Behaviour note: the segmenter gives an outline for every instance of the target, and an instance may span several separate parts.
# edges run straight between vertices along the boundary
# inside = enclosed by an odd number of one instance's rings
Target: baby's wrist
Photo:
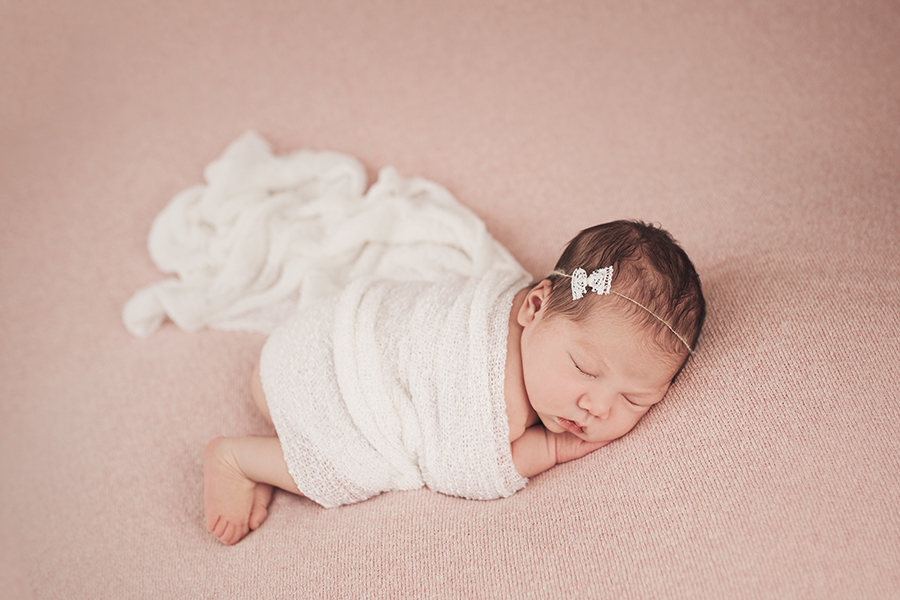
[[[560,438],[562,434],[547,431],[551,435],[550,448],[550,454],[552,461],[552,466],[560,464],[559,457],[558,447]]]

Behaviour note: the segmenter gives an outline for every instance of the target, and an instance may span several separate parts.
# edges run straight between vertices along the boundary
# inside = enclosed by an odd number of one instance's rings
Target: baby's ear
[[[552,290],[552,282],[548,279],[544,279],[529,290],[518,312],[517,321],[523,328],[542,316],[542,310],[549,295]]]

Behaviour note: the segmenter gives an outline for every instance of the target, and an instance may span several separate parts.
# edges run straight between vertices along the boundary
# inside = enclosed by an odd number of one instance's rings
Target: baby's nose
[[[587,411],[596,418],[605,419],[609,416],[611,405],[611,400],[604,395],[600,394],[589,395],[585,394],[580,403],[580,407]]]

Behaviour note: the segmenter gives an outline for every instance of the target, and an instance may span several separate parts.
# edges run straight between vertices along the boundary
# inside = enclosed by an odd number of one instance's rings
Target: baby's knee
[[[261,381],[259,364],[257,361],[251,380],[251,392],[253,400],[260,412],[270,424],[272,422],[271,417],[265,396]]]

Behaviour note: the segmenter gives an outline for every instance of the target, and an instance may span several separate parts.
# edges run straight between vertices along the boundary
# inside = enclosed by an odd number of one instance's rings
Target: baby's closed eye
[[[580,373],[585,376],[592,379],[596,378],[596,375],[589,372],[582,368],[574,358],[570,354],[570,358],[572,361],[572,363],[579,372]]]

